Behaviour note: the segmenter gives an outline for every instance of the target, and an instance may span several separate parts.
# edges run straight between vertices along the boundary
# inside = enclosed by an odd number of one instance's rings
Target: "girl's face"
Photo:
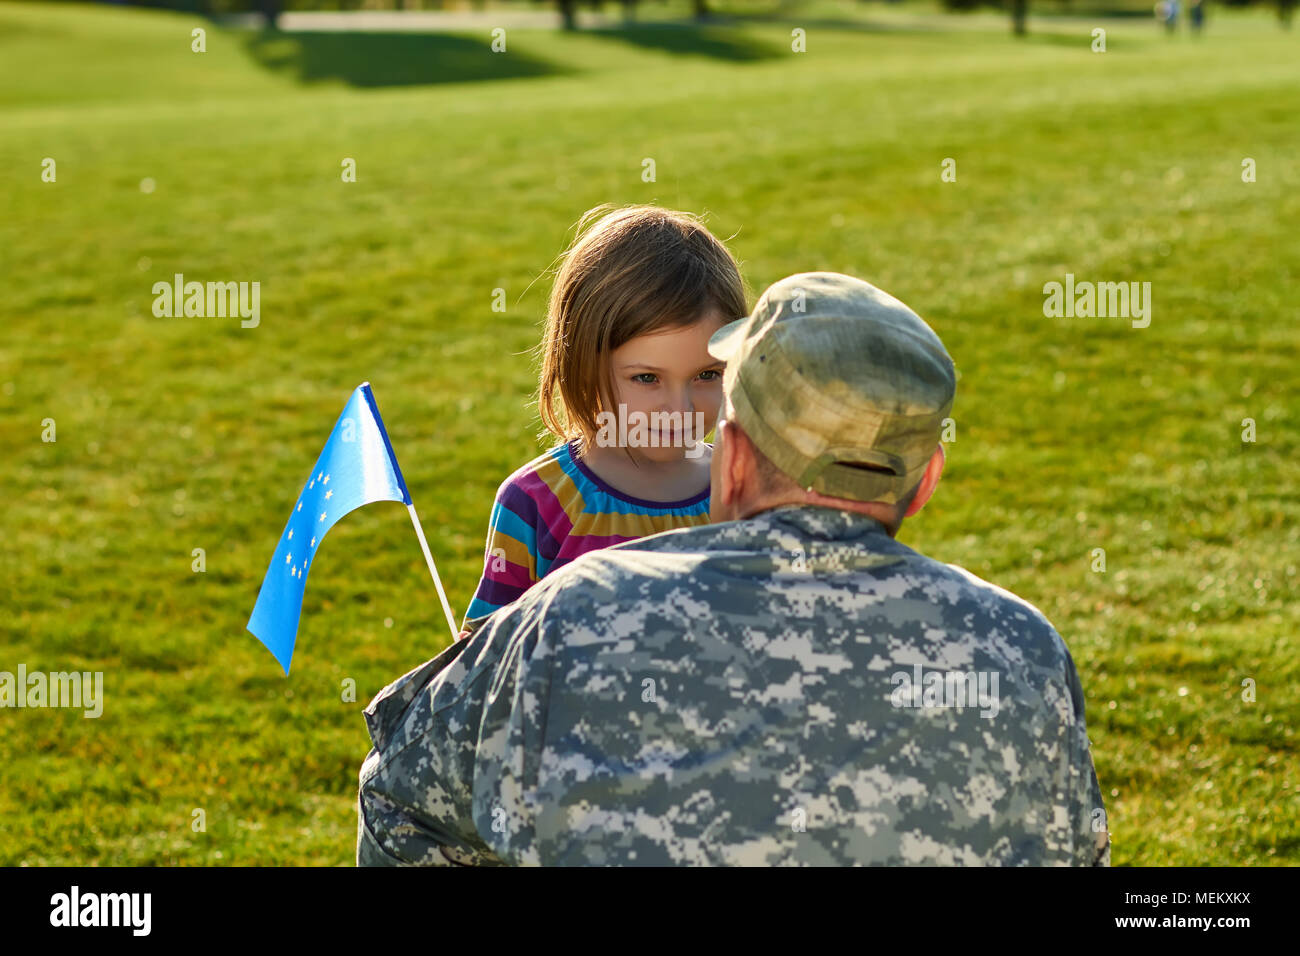
[[[725,363],[711,356],[706,349],[710,337],[729,320],[712,310],[690,326],[658,331],[635,337],[610,353],[615,390],[615,432],[617,428],[618,404],[625,406],[627,441],[633,455],[656,463],[682,459],[690,450],[685,441],[702,442],[715,423],[722,400],[722,382]],[[659,447],[639,446],[635,428],[638,417],[644,424],[648,444],[652,444],[657,433]],[[666,419],[655,421],[653,413],[678,413],[682,424],[676,428]],[[702,452],[697,448],[688,456],[698,460]]]

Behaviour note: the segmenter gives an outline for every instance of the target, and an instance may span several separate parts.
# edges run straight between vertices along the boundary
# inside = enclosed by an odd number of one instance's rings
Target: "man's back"
[[[1083,723],[1083,698],[1073,663],[1060,637],[1033,606],[955,567],[932,561],[892,539],[874,518],[835,509],[788,505],[739,521],[669,532],[584,555],[494,616],[451,669],[421,692],[394,685],[404,708],[400,725],[376,734],[377,751],[363,770],[363,789],[386,811],[370,822],[384,842],[403,844],[405,858],[429,861],[424,838],[461,847],[461,860],[603,865],[1090,864],[1109,860],[1095,845],[1106,823]],[[447,819],[460,791],[469,794],[459,827],[424,815],[423,808],[442,806]],[[437,795],[421,788],[439,766]]]

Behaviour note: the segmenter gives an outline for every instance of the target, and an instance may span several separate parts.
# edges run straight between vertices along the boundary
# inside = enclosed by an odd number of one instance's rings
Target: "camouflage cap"
[[[767,288],[749,316],[724,326],[709,340],[709,353],[727,363],[723,389],[740,427],[778,468],[805,488],[825,495],[861,501],[899,502],[918,484],[938,444],[942,422],[950,413],[955,393],[955,365],[935,332],[905,304],[865,281],[835,272],[810,272],[789,276]]]

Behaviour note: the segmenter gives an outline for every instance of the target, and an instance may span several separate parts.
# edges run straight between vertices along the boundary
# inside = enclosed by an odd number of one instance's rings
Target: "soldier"
[[[709,341],[710,352],[727,363],[712,466],[711,525],[670,531],[585,554],[489,617],[474,633],[381,691],[365,712],[375,746],[361,768],[357,860],[359,865],[592,865],[1109,864],[1109,837],[1084,722],[1084,697],[1071,655],[1051,624],[1031,604],[961,569],[923,556],[895,540],[900,524],[931,498],[946,459],[939,437],[955,393],[955,366],[935,332],[906,305],[862,280],[825,272],[793,275],[768,288],[748,317],[724,327]]]

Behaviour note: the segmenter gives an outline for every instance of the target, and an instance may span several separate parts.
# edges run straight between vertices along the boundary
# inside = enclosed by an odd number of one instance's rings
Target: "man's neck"
[[[894,526],[895,512],[893,506],[875,502],[861,502],[826,496],[814,491],[804,491],[797,494],[777,494],[746,502],[741,509],[740,518],[749,518],[762,512],[787,505],[816,506],[860,514],[873,518],[882,524],[890,537],[896,537],[899,526]]]

